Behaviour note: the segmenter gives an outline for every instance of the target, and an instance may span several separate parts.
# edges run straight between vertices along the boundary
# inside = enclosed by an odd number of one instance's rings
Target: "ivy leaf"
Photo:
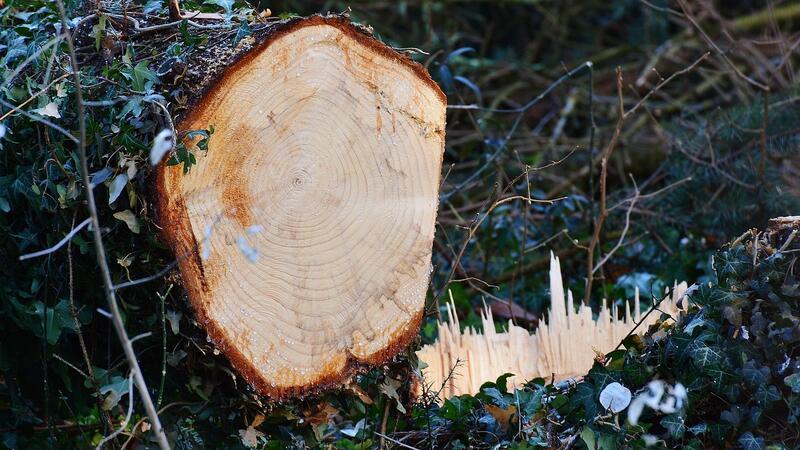
[[[587,426],[585,426],[581,432],[580,436],[587,448],[591,450],[615,450],[618,448],[615,436],[609,434],[596,431]]]
[[[765,444],[764,439],[759,437],[755,437],[751,432],[746,432],[739,437],[738,442],[742,446],[743,450],[765,450]]]
[[[92,185],[96,186],[102,183],[108,179],[113,173],[111,169],[107,167],[103,168],[91,174],[90,181]]]
[[[695,340],[689,348],[689,354],[699,368],[705,368],[718,365],[718,364],[721,359],[720,353],[702,342]]]
[[[516,392],[518,402],[522,413],[528,416],[532,415],[542,407],[542,398],[545,390],[534,386],[533,390],[521,390]]]
[[[682,438],[686,430],[684,419],[680,414],[672,414],[665,417],[660,421],[661,425],[668,430],[670,434],[673,438],[678,439]]]
[[[772,385],[766,385],[762,384],[756,389],[755,397],[758,403],[763,406],[766,406],[771,403],[781,399],[782,396],[776,386]]]
[[[784,383],[791,388],[793,393],[800,393],[800,372],[788,376],[784,378]]]
[[[594,418],[597,412],[597,406],[595,398],[595,392],[592,385],[584,382],[579,384],[576,389],[574,394],[571,396],[570,401],[573,407],[584,407],[584,414],[587,419]]]
[[[207,0],[203,3],[216,5],[222,7],[225,11],[226,16],[228,19],[231,17],[234,0]]]
[[[100,394],[105,396],[103,400],[103,410],[109,410],[118,404],[124,395],[128,394],[129,390],[129,379],[117,376],[112,378],[110,383],[105,385],[100,388]]]
[[[113,217],[126,223],[127,227],[135,234],[139,234],[141,227],[140,223],[138,219],[133,212],[128,209],[115,213]]]
[[[768,367],[759,367],[755,360],[749,360],[743,367],[741,372],[744,379],[754,386],[759,386],[769,381],[770,371]]]
[[[128,181],[128,177],[127,173],[121,173],[115,177],[109,186],[109,193],[108,204],[111,205],[119,196],[126,185]]]
[[[39,317],[40,320],[45,321],[44,325],[44,336],[48,344],[55,345],[58,341],[64,329],[71,330],[75,330],[75,323],[71,316],[68,304],[66,300],[62,300],[54,306],[45,307],[44,303],[40,302],[35,302],[33,310],[33,314]],[[41,328],[39,328],[37,335],[42,336]]]
[[[31,111],[37,114],[43,116],[55,118],[62,118],[58,110],[58,105],[53,102],[48,102],[44,107],[36,109]]]
[[[486,395],[493,400],[493,403],[499,407],[505,409],[510,405],[510,401],[506,399],[504,395],[496,388],[492,387],[488,387],[481,390],[482,393]]]
[[[701,423],[688,428],[689,433],[690,432],[696,436],[704,433],[708,430],[708,426],[705,423]]]
[[[122,71],[120,73],[131,82],[131,89],[140,93],[149,93],[153,87],[159,80],[157,75],[153,70],[149,69],[147,61],[143,60],[133,67]]]
[[[246,21],[241,23],[241,24],[234,38],[232,46],[235,47],[246,37],[251,35],[252,31],[250,27]]]

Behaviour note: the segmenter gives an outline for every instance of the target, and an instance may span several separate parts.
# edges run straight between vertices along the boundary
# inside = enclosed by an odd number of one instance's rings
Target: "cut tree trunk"
[[[211,339],[258,392],[274,397],[305,396],[340,384],[360,370],[387,362],[416,337],[422,317],[429,277],[444,141],[446,98],[422,66],[390,49],[341,16],[316,16],[277,24],[258,42],[205,86],[205,92],[176,127],[181,137],[189,131],[214,128],[207,151],[194,148],[197,162],[186,175],[180,166],[159,165],[156,175],[159,219],[164,238],[174,250],[192,306]],[[187,138],[182,141],[190,148],[197,142]]]

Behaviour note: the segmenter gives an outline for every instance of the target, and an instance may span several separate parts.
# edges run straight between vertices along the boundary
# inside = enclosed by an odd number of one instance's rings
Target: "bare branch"
[[[116,299],[101,233],[97,208],[93,192],[90,185],[89,167],[86,149],[86,119],[82,93],[81,76],[74,44],[70,32],[63,0],[56,0],[62,26],[67,44],[75,89],[75,96],[79,129],[78,152],[80,160],[81,176],[86,187],[85,191],[91,220],[96,256],[102,277],[105,290],[105,295],[111,312],[112,320],[117,335],[121,343],[132,374],[143,401],[147,413],[153,425],[153,430],[159,446],[163,450],[168,450],[170,447],[154,405],[150,396],[135,353],[132,344],[127,335]]]
[[[100,441],[96,447],[96,450],[101,450],[105,444],[113,439],[125,430],[132,416],[134,399],[133,398],[133,388],[134,384],[132,380],[134,374],[132,370],[128,378],[129,389],[128,392],[129,400],[128,407],[125,419],[120,425],[119,429],[118,429]]]
[[[87,218],[77,226],[72,229],[63,239],[53,246],[49,248],[32,253],[25,254],[20,256],[18,260],[25,260],[37,257],[46,255],[54,252],[70,241],[72,237],[80,231],[91,222],[92,218]]]

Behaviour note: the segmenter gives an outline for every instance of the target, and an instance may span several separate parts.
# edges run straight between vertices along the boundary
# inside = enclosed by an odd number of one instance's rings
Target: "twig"
[[[46,43],[40,48],[21,63],[6,77],[2,87],[10,84],[25,68],[29,64],[34,61],[44,52],[50,48],[60,43],[65,36],[65,34],[59,34]]]
[[[639,107],[643,104],[655,93],[678,76],[690,72],[698,65],[710,55],[710,52],[706,52],[690,65],[681,70],[675,72],[667,78],[663,80],[646,94],[630,109],[624,113],[625,117],[632,115],[637,111]]]
[[[82,89],[77,57],[69,27],[63,0],[56,0],[63,29],[68,48],[70,61],[75,87],[75,96],[79,128],[78,152],[80,160],[82,178],[85,185],[86,196],[91,220],[97,260],[103,280],[106,298],[110,309],[115,330],[122,346],[133,376],[143,401],[147,414],[152,422],[156,439],[160,448],[166,450],[170,448],[169,444],[149,393],[131,342],[128,338],[116,299],[101,233],[98,213],[92,187],[89,182],[88,158],[86,152],[86,125],[85,108],[83,104]]]
[[[587,258],[586,287],[583,302],[587,304],[591,296],[595,270],[594,254],[599,244],[601,231],[609,212],[607,205],[607,190],[608,162],[619,141],[625,120],[634,114],[643,103],[652,95],[678,76],[687,73],[693,69],[709,55],[706,53],[696,60],[689,66],[675,73],[661,82],[626,112],[622,93],[623,81],[621,68],[617,69],[618,120],[612,137],[600,155],[601,172],[600,177],[600,210],[594,225],[594,230],[587,251]]]
[[[600,178],[600,210],[596,221],[594,225],[594,230],[587,251],[587,274],[586,287],[583,301],[588,304],[591,294],[594,276],[594,252],[599,243],[602,227],[608,215],[606,199],[607,179],[607,163],[618,142],[626,116],[625,116],[623,99],[622,94],[623,78],[621,69],[617,67],[617,93],[619,101],[619,106],[618,121],[611,139],[604,149],[600,156],[601,169]]]
[[[593,270],[593,273],[597,272],[623,244],[630,226],[630,219],[631,213],[637,201],[640,197],[640,192],[632,175],[630,175],[634,185],[635,193],[630,201],[630,205],[626,212],[625,223],[622,232],[616,245],[596,264]]]
[[[54,129],[59,132],[77,144],[79,143],[79,139],[62,127],[48,120],[38,116],[31,114],[24,110],[20,110],[16,111],[21,114],[27,118],[33,121],[39,122],[49,127]],[[15,106],[7,102],[0,98],[0,104],[11,109]]]
[[[697,22],[689,11],[685,0],[677,0],[685,16],[694,27],[699,32],[701,36],[712,49],[724,60],[726,64],[730,66],[737,75],[748,83],[763,91],[769,91],[769,86],[752,79],[743,73],[727,56],[708,35]]]
[[[40,95],[48,91],[54,84],[70,75],[69,73],[65,73],[49,83],[49,84],[35,93],[26,100],[10,110],[1,116],[0,117],[0,121],[4,120],[10,115],[19,110],[35,99]]]
[[[81,375],[87,380],[91,380],[91,377],[85,372],[60,356],[59,354],[53,353],[52,356],[77,372]]]
[[[557,87],[567,80],[571,78],[584,69],[592,70],[592,62],[587,61],[567,73],[554,82],[538,95],[521,107],[512,109],[502,109],[484,108],[477,105],[462,105],[462,108],[455,108],[447,107],[453,109],[478,109],[484,111],[498,113],[518,113],[511,127],[495,151],[480,168],[451,190],[439,196],[441,201],[447,201],[454,195],[470,184],[482,174],[506,148],[508,142],[522,121],[526,111],[541,101]]]
[[[54,252],[70,241],[72,237],[80,231],[91,222],[91,218],[87,218],[76,227],[73,228],[63,239],[53,246],[46,249],[42,250],[32,253],[21,255],[18,260],[25,260],[37,257],[46,255]]]
[[[74,294],[74,279],[73,260],[71,251],[72,241],[70,240],[67,245],[68,271],[68,292],[70,311],[74,324],[79,344],[86,368],[86,375],[94,388],[98,407],[98,411],[101,411],[100,420],[105,424],[111,424],[112,420],[108,413],[102,407],[102,397],[100,391],[100,386],[94,374],[93,369],[81,327],[82,325],[79,319],[78,309],[75,303]],[[73,215],[72,226],[74,229],[77,210]]]
[[[125,430],[132,416],[134,399],[133,398],[133,387],[134,385],[132,381],[133,375],[134,375],[132,370],[128,378],[129,389],[128,392],[129,398],[129,402],[126,416],[123,422],[121,423],[119,428],[115,431],[101,440],[96,447],[96,450],[101,450],[105,444],[113,439]]]
[[[381,433],[374,430],[374,434],[393,443],[402,447],[405,448],[413,450],[419,450],[418,448],[411,446],[400,441],[396,440]]]
[[[158,397],[157,396],[156,406],[160,408],[163,398],[166,374],[167,357],[166,355],[167,333],[166,328],[165,305],[165,301],[173,286],[171,283],[168,287],[166,292],[162,295],[158,294],[160,300],[162,337],[162,363],[161,378]]]

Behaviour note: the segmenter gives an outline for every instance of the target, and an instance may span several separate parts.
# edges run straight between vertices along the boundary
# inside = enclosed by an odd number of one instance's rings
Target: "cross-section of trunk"
[[[381,43],[340,17],[312,17],[276,25],[269,35],[219,76],[178,126],[178,132],[214,128],[207,151],[193,149],[198,161],[186,175],[180,166],[159,166],[157,176],[158,211],[165,238],[176,254],[184,283],[200,322],[237,369],[261,392],[276,397],[310,394],[323,387],[336,385],[360,368],[386,362],[415,337],[421,320],[428,282],[443,148],[446,99],[422,67]]]

